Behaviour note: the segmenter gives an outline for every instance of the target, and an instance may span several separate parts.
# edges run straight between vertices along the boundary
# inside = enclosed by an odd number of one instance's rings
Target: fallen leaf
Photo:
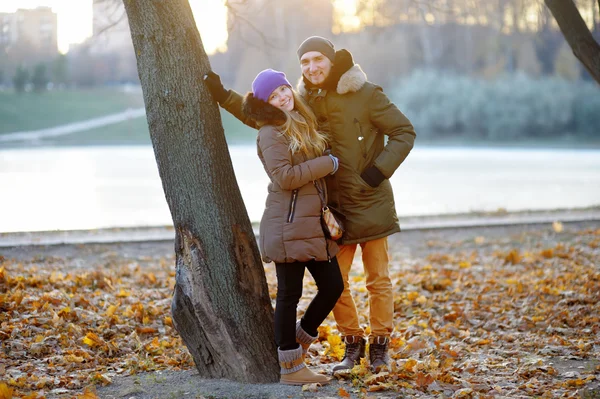
[[[9,387],[6,383],[2,382],[0,384],[0,399],[12,399],[13,397],[13,389]]]
[[[557,233],[562,233],[564,228],[562,222],[558,221],[556,221],[552,223],[553,230]]]

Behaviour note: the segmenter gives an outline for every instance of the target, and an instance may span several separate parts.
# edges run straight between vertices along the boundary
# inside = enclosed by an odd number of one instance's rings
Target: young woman
[[[343,281],[335,255],[338,251],[337,245],[325,236],[321,223],[322,204],[326,202],[325,176],[337,172],[338,159],[331,155],[323,155],[326,148],[326,138],[317,131],[315,117],[311,110],[293,90],[284,73],[268,69],[258,73],[252,85],[252,91],[245,96],[241,111],[259,127],[257,142],[258,155],[271,181],[268,187],[266,206],[260,225],[259,247],[264,262],[275,262],[278,285],[275,314],[275,335],[281,369],[281,383],[295,385],[329,382],[329,378],[311,371],[305,366],[304,356],[310,345],[318,336],[317,329],[333,308],[343,289]],[[305,269],[309,270],[317,285],[318,291],[300,321],[296,321],[297,306],[302,293]]]

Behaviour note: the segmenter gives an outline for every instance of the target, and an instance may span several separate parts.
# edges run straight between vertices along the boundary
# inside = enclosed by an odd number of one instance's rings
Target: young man
[[[363,262],[369,299],[369,320],[371,331],[369,338],[369,358],[371,366],[375,371],[388,364],[388,353],[389,338],[393,330],[393,301],[392,284],[389,275],[389,261],[387,236],[400,231],[392,190],[389,179],[411,151],[416,136],[412,124],[388,98],[380,87],[368,81],[366,75],[346,50],[335,51],[333,44],[325,38],[314,36],[306,39],[297,50],[302,72],[297,90],[305,98],[317,117],[319,129],[327,135],[332,154],[339,158],[339,170],[328,183],[329,205],[345,217],[345,229],[338,255],[338,261],[344,282],[344,290],[333,311],[336,322],[346,346],[345,356],[341,363],[334,366],[333,371],[350,369],[365,356],[365,332],[359,323],[358,313],[349,288],[348,277],[357,246],[361,245]],[[221,106],[244,122],[245,118],[241,111],[241,95],[224,89],[218,76],[211,72],[204,78],[212,95]]]

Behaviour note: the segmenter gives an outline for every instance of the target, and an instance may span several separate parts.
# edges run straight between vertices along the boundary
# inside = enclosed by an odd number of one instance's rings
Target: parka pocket
[[[298,189],[296,189],[292,191],[292,195],[290,201],[289,209],[288,210],[287,223],[292,223],[293,221],[296,205],[296,203],[298,195]]]
[[[356,130],[357,135],[357,139],[359,143],[359,145],[363,158],[367,158],[367,153],[365,139],[362,126],[357,118],[354,118],[354,123]]]

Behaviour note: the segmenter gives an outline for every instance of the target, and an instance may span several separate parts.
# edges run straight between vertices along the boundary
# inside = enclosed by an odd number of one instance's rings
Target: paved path
[[[466,214],[405,217],[401,218],[401,227],[403,231],[418,230],[460,228],[495,226],[503,226],[552,223],[557,222],[573,222],[600,221],[600,207],[582,209],[539,211],[531,211],[496,214],[480,214],[474,213]],[[126,242],[163,241],[170,241],[174,239],[174,230],[172,226],[157,226],[153,227],[118,228],[89,230],[30,232],[0,233],[0,248],[33,245],[51,245]],[[258,227],[254,225],[254,231],[258,236]]]
[[[0,142],[29,141],[52,137],[63,136],[104,126],[119,123],[128,120],[145,116],[145,108],[138,108],[136,109],[128,109],[122,112],[108,115],[79,122],[72,123],[44,129],[28,131],[24,131],[0,134]]]

